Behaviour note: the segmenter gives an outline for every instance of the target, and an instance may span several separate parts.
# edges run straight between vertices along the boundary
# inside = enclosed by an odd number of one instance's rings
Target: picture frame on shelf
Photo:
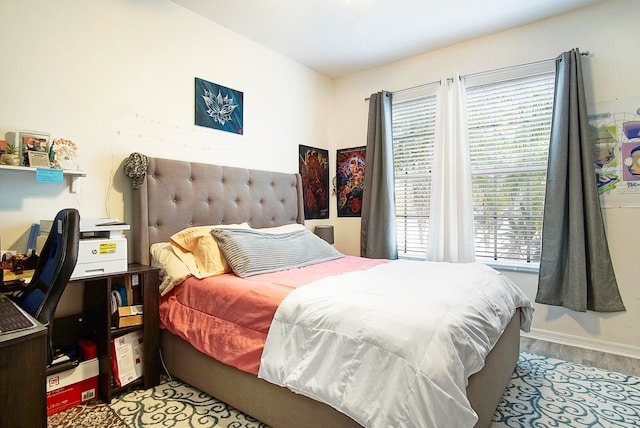
[[[29,162],[29,166],[39,168],[51,169],[51,166],[48,153],[40,151],[31,150],[27,152]]]
[[[48,153],[51,135],[43,132],[23,130],[16,130],[16,136],[15,147],[20,149],[19,151],[22,155],[22,164],[25,166],[30,166],[29,152],[31,151]]]

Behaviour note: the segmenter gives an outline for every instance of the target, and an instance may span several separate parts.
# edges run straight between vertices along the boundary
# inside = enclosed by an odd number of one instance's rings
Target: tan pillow
[[[201,226],[186,228],[170,237],[170,243],[176,255],[187,267],[193,276],[200,279],[224,273],[231,272],[231,270],[211,233],[211,228],[230,228],[249,229],[248,223],[241,224]]]
[[[173,288],[178,285],[192,275],[186,265],[180,260],[174,252],[169,242],[161,242],[154,244],[150,247],[151,261],[152,266],[160,268],[161,283],[159,289],[161,295],[165,295]]]

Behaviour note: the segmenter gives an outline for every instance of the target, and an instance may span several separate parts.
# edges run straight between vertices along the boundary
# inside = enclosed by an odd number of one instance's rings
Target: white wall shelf
[[[69,180],[70,188],[70,193],[76,193],[77,187],[77,179],[81,177],[86,177],[86,172],[81,170],[63,170],[63,175]],[[37,168],[33,167],[18,166],[4,165],[0,165],[0,171],[14,171],[31,172],[35,175]]]

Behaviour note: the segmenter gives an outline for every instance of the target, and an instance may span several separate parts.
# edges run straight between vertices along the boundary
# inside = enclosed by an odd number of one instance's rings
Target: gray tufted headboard
[[[133,191],[133,223],[132,227],[133,247],[133,262],[150,265],[149,247],[155,242],[168,242],[171,235],[187,227],[248,222],[253,227],[269,227],[292,223],[304,224],[304,208],[302,196],[302,184],[300,175],[223,166],[156,158],[149,158],[146,177],[140,188]]]

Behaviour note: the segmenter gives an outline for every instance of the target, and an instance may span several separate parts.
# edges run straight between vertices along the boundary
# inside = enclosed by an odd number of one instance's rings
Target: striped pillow
[[[279,271],[318,263],[343,257],[341,253],[323,240],[307,230],[303,230],[280,234],[273,234],[261,233],[254,230],[236,229],[212,229],[211,233],[215,238],[229,265],[235,274],[243,278],[254,275]]]

